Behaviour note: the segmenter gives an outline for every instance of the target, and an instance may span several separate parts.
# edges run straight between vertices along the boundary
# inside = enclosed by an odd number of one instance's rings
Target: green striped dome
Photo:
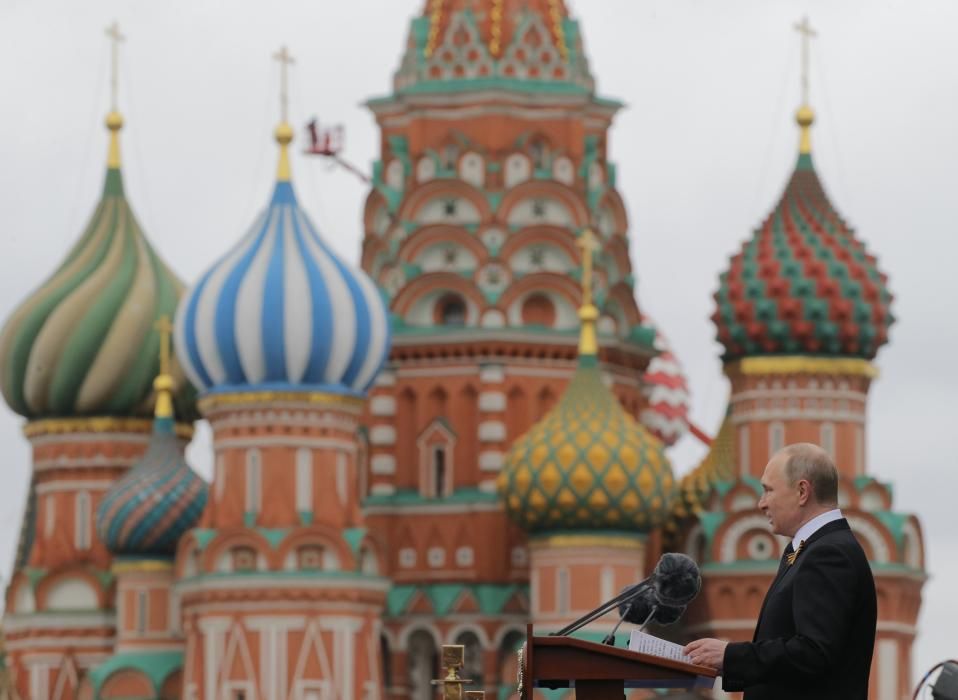
[[[55,272],[12,313],[0,332],[0,390],[13,411],[30,418],[93,416],[150,416],[152,412],[152,380],[159,370],[159,338],[156,323],[162,317],[172,318],[184,286],[152,249],[125,198],[116,136],[123,120],[115,113],[106,121],[111,131],[111,150],[103,195],[81,237]],[[177,400],[179,416],[193,416],[191,391],[178,365],[173,373],[177,386],[188,387]]]

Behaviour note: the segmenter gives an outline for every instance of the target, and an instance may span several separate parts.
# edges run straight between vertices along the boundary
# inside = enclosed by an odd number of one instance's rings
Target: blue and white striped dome
[[[326,244],[297,202],[289,177],[284,143],[281,139],[280,177],[269,205],[238,244],[201,277],[200,281],[183,298],[176,314],[175,337],[177,355],[194,385],[203,390],[217,393],[256,390],[308,390],[360,395],[369,387],[384,362],[390,343],[388,312],[376,286],[363,272],[349,268]]]

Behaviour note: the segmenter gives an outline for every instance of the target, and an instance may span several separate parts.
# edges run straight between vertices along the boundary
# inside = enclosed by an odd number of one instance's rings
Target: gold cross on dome
[[[811,27],[807,16],[794,25],[794,29],[801,35],[801,75],[802,97],[802,104],[805,105],[809,104],[809,59],[810,41],[817,36],[817,32]]]
[[[127,38],[121,34],[118,23],[115,20],[112,25],[107,28],[105,33],[111,39],[111,110],[117,112],[118,96],[118,73],[119,51],[119,44]]]
[[[281,92],[281,119],[284,123],[288,121],[288,67],[296,62],[285,45],[272,57],[280,63],[281,71],[281,82],[280,86]]]
[[[583,295],[582,306],[592,304],[592,287],[593,257],[595,253],[599,251],[601,247],[598,239],[590,229],[586,229],[579,237],[575,244],[582,250],[582,277],[581,282],[583,290]]]

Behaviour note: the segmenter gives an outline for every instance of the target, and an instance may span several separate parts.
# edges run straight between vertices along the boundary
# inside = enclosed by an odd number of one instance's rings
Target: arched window
[[[829,422],[823,422],[820,427],[820,445],[833,460],[835,459],[835,428],[833,423]]]
[[[739,470],[741,476],[747,476],[750,471],[749,442],[749,425],[743,425],[739,427],[738,434]]]
[[[143,590],[138,590],[137,595],[136,628],[138,633],[142,635],[146,632],[147,621],[148,617],[148,598],[147,591]]]
[[[531,295],[524,300],[521,311],[522,321],[524,325],[545,327],[550,329],[555,321],[556,313],[555,308],[551,300],[543,294],[536,293]]]
[[[466,304],[462,298],[457,295],[450,294],[443,297],[439,302],[437,306],[437,322],[441,325],[454,327],[466,325],[467,311]]]
[[[525,634],[514,630],[506,634],[498,648],[498,685],[509,688],[515,688],[516,684],[518,660],[517,652],[525,642]]]
[[[467,630],[457,634],[455,644],[464,646],[464,663],[462,671],[462,676],[473,681],[471,688],[477,690],[482,689],[484,684],[483,680],[484,676],[483,650],[479,639],[475,632]]]
[[[393,685],[392,670],[392,662],[391,653],[386,635],[380,634],[380,645],[382,668],[382,680],[386,693],[387,698],[392,695],[391,690]]]
[[[44,533],[47,538],[53,535],[55,527],[55,495],[51,493],[47,495],[44,502],[45,504],[45,524]]]
[[[431,470],[433,482],[432,487],[433,494],[437,497],[445,496],[447,485],[447,478],[446,451],[444,446],[435,446],[432,452],[432,470]]]
[[[556,589],[557,611],[560,614],[565,614],[569,612],[570,602],[569,577],[569,570],[565,567],[561,567],[557,569],[557,584]]]
[[[409,636],[408,647],[408,683],[410,691],[410,700],[433,700],[435,694],[431,681],[439,677],[438,655],[436,645],[430,633],[423,630],[418,630]]]
[[[302,571],[320,571],[323,567],[324,555],[324,551],[321,546],[314,544],[300,546],[297,550],[297,568]]]
[[[301,513],[308,513],[312,511],[313,507],[312,497],[313,493],[312,476],[312,451],[307,448],[299,448],[296,453],[296,509]]]
[[[785,446],[785,427],[783,423],[779,422],[774,422],[769,425],[769,459],[771,457]]]
[[[236,546],[230,551],[232,568],[233,571],[238,572],[255,571],[257,568],[257,553],[253,548],[245,546]]]
[[[261,493],[261,455],[258,449],[252,449],[247,452],[246,467],[246,500],[245,509],[248,514],[256,514],[260,511]]]
[[[85,491],[81,491],[75,495],[75,516],[76,520],[75,541],[75,545],[78,550],[86,550],[90,549],[92,543],[91,538],[91,498],[89,492]]]

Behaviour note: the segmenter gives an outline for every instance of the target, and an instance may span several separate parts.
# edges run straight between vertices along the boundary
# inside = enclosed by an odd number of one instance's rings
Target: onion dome
[[[152,380],[158,371],[158,338],[154,325],[159,318],[172,315],[184,286],[150,246],[125,196],[120,166],[119,132],[124,122],[120,114],[113,110],[105,120],[111,136],[103,195],[83,233],[54,274],[17,308],[0,331],[0,388],[11,409],[28,418],[92,416],[150,416],[152,404]],[[181,415],[191,415],[192,390],[185,387],[177,401]],[[175,386],[186,386],[181,369],[175,365],[172,370]]]
[[[99,536],[112,553],[122,555],[146,555],[173,556],[179,538],[197,522],[207,501],[208,485],[186,464],[181,443],[175,434],[171,391],[173,384],[169,371],[168,334],[162,340],[161,372],[154,382],[157,397],[152,436],[147,451],[126,475],[113,484],[98,507],[96,525]],[[167,334],[171,328],[167,319],[160,324]]]
[[[594,83],[584,52],[578,22],[572,19],[563,0],[427,0],[421,15],[413,20],[401,66],[393,78],[396,92],[433,92],[439,90],[486,89],[490,87],[527,89],[536,86],[555,91],[593,92]]]
[[[375,284],[363,273],[344,263],[328,246],[297,201],[290,178],[288,147],[294,133],[285,121],[275,130],[280,149],[278,180],[266,210],[260,214],[247,234],[199,280],[183,299],[177,312],[175,333],[176,349],[188,375],[197,387],[210,392],[232,392],[253,390],[326,391],[343,394],[363,394],[375,378],[388,352],[390,335],[387,309]]]
[[[735,475],[734,469],[736,449],[734,429],[730,416],[726,416],[717,434],[710,444],[708,452],[698,465],[679,479],[678,496],[673,503],[673,518],[680,519],[698,513],[705,509],[709,495],[717,484],[733,479]]]
[[[812,163],[809,130],[815,116],[807,105],[798,110],[797,121],[802,130],[798,163],[777,206],[732,259],[728,271],[720,275],[720,285],[716,294],[717,310],[713,316],[726,362],[750,355],[811,354],[872,359],[888,338],[888,328],[893,322],[886,276],[877,268],[876,260],[830,204]]]
[[[668,515],[675,486],[670,466],[661,442],[624,410],[615,396],[603,383],[598,365],[595,323],[598,313],[591,299],[591,253],[588,249],[592,236],[588,231],[584,236],[583,305],[578,313],[582,322],[577,370],[562,397],[549,412],[511,447],[498,480],[498,490],[508,513],[521,527],[531,532],[560,529],[593,530],[636,530],[647,532],[663,523]]]
[[[686,380],[681,367],[661,329],[651,323],[651,319],[643,318],[642,325],[652,325],[655,329],[654,347],[659,352],[650,362],[641,380],[642,391],[647,401],[647,406],[640,412],[639,421],[667,446],[671,446],[689,430],[690,396]]]

